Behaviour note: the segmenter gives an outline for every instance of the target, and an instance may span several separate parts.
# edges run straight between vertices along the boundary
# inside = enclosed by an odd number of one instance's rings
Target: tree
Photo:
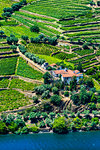
[[[35,122],[36,118],[36,113],[35,112],[31,112],[29,115],[29,119],[30,119],[32,123]]]
[[[18,127],[16,123],[12,122],[9,126],[8,124],[8,130],[13,133],[18,130]]]
[[[49,72],[46,72],[43,76],[44,80],[44,84],[49,84],[51,82],[51,78],[52,78]]]
[[[77,82],[76,77],[75,75],[72,79],[72,81],[70,81],[70,89],[71,91],[76,90],[77,86]]]
[[[65,91],[64,94],[64,96],[68,97],[69,96],[69,92],[67,91]]]
[[[45,92],[43,93],[41,98],[45,99],[43,98],[49,98],[50,97],[49,90],[45,90],[47,91],[43,91]]]
[[[59,106],[61,102],[61,97],[57,95],[53,95],[53,97],[52,95],[50,101],[51,99],[51,103],[53,103],[55,105]]]
[[[84,43],[82,47],[84,48],[82,49],[89,49],[88,44],[86,43]]]
[[[0,30],[0,35],[2,36],[4,33],[4,31]]]
[[[11,6],[13,11],[18,11],[22,6],[22,4],[20,3],[16,3]]]
[[[9,114],[7,117],[6,124],[11,124],[11,122],[13,122],[15,118],[15,116],[13,114]]]
[[[88,88],[93,88],[94,86],[94,84],[92,78],[88,78],[85,80],[85,84],[86,84]]]
[[[7,12],[13,13],[13,9],[8,7],[3,9],[4,13]]]
[[[21,38],[27,42],[28,42],[29,39],[28,36],[22,35]]]
[[[33,32],[37,32],[38,34],[40,30],[38,26],[37,25],[33,25],[35,26],[30,27],[30,31]]]
[[[45,124],[44,121],[41,121],[39,125],[40,128],[45,128]]]
[[[33,96],[32,98],[34,102],[34,103],[38,103],[38,97],[37,96]]]
[[[21,119],[16,119],[15,122],[16,123],[18,127],[24,127],[25,126],[25,122]]]
[[[11,45],[11,50],[12,48],[13,52],[16,52],[17,46],[15,45]]]
[[[13,35],[12,33],[9,38],[8,36],[7,39],[7,43],[10,45],[14,44],[15,46],[18,42],[18,38]]]
[[[53,130],[54,132],[60,134],[69,132],[68,131],[67,124],[64,117],[59,117],[55,119],[53,125]]]
[[[100,1],[97,1],[97,5],[100,6]]]
[[[51,119],[53,120],[53,117],[54,119],[56,114],[54,112],[50,112],[49,114]]]
[[[74,104],[79,104],[80,102],[79,98],[79,94],[75,93],[77,94],[73,93],[71,96],[71,98]]]
[[[52,90],[53,94],[58,94],[59,92],[57,87],[53,87]]]
[[[79,92],[79,97],[81,104],[85,104],[89,102],[90,100],[89,94],[86,89],[85,86],[81,86],[80,93]]]
[[[5,123],[2,121],[0,121],[0,134],[4,134],[8,133],[7,127]]]
[[[4,12],[6,13],[2,13],[2,16],[5,20],[6,22],[8,18],[11,17],[11,13],[9,12]]]
[[[81,72],[83,72],[82,65],[80,61],[77,67],[77,71],[78,70]]]

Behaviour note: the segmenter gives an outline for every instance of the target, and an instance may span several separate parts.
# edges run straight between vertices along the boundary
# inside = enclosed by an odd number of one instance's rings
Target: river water
[[[37,134],[19,135],[1,135],[0,138],[0,150],[100,150],[100,131],[95,131],[91,132],[78,132],[70,133],[65,135],[61,135],[50,133],[41,133]]]

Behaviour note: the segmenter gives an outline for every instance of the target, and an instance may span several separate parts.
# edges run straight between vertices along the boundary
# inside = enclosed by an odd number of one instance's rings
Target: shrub
[[[100,1],[97,1],[97,5],[100,6]]]
[[[39,128],[35,125],[31,125],[33,126],[29,127],[29,131],[34,133],[38,133],[39,132]]]
[[[54,132],[60,134],[65,133],[69,132],[68,131],[65,119],[64,117],[59,117],[55,119],[53,125],[53,130]]]
[[[44,121],[41,121],[39,125],[40,128],[45,128],[45,124]]]
[[[50,112],[49,114],[51,119],[55,118],[55,113],[54,112]]]
[[[68,97],[69,96],[69,92],[67,91],[65,91],[64,94],[64,96]]]
[[[40,30],[38,26],[34,25],[35,26],[30,27],[30,31],[33,32],[37,32],[38,34]]]
[[[8,130],[13,133],[18,130],[18,127],[16,123],[12,122],[9,126],[8,124]]]
[[[15,122],[16,123],[18,127],[24,127],[25,126],[25,122],[21,119],[16,119]]]
[[[32,98],[34,102],[34,103],[38,103],[38,97],[37,96],[33,96]]]
[[[0,134],[6,134],[8,132],[6,124],[2,121],[0,121]]]
[[[53,103],[55,105],[59,106],[61,102],[61,97],[57,95],[53,95],[52,97],[51,95],[51,103]]]
[[[25,126],[21,129],[21,134],[28,134],[29,133],[29,129]]]
[[[43,100],[45,98],[49,98],[50,97],[49,92],[49,90],[45,91],[42,95]]]
[[[44,119],[48,117],[48,114],[46,112],[42,112],[42,115]]]
[[[53,94],[58,94],[58,88],[57,87],[53,87],[52,90]]]

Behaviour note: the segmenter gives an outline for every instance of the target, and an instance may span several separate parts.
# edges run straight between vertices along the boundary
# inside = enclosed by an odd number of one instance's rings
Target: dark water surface
[[[100,131],[96,131],[92,132],[80,132],[70,133],[66,135],[59,135],[51,133],[42,133],[38,134],[24,135],[1,135],[0,138],[0,150],[100,150]]]

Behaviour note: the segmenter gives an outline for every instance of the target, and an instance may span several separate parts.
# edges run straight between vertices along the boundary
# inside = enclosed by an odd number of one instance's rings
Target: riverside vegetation
[[[0,134],[14,133],[15,134],[26,134],[32,132],[37,133],[40,131],[52,131],[56,133],[67,133],[70,131],[75,131],[84,130],[82,131],[96,130],[100,130],[100,51],[99,22],[100,18],[99,17],[99,0],[96,4],[94,1],[87,0],[75,1],[75,2],[68,0],[59,1],[54,0],[52,1],[48,0],[36,1],[37,2],[23,0],[17,3],[15,2],[10,3],[10,0],[7,0],[7,8],[5,5],[5,1],[2,2],[5,8],[2,9],[0,25],[0,96]],[[61,79],[55,80],[49,71],[56,68],[48,67],[46,73],[42,72],[29,64],[27,60],[30,60],[40,67],[45,61],[50,64],[55,63],[58,65],[72,70],[77,69],[81,72],[84,72],[84,78],[77,83],[74,76],[69,85],[62,82]],[[25,57],[25,61],[20,55],[20,52]]]

